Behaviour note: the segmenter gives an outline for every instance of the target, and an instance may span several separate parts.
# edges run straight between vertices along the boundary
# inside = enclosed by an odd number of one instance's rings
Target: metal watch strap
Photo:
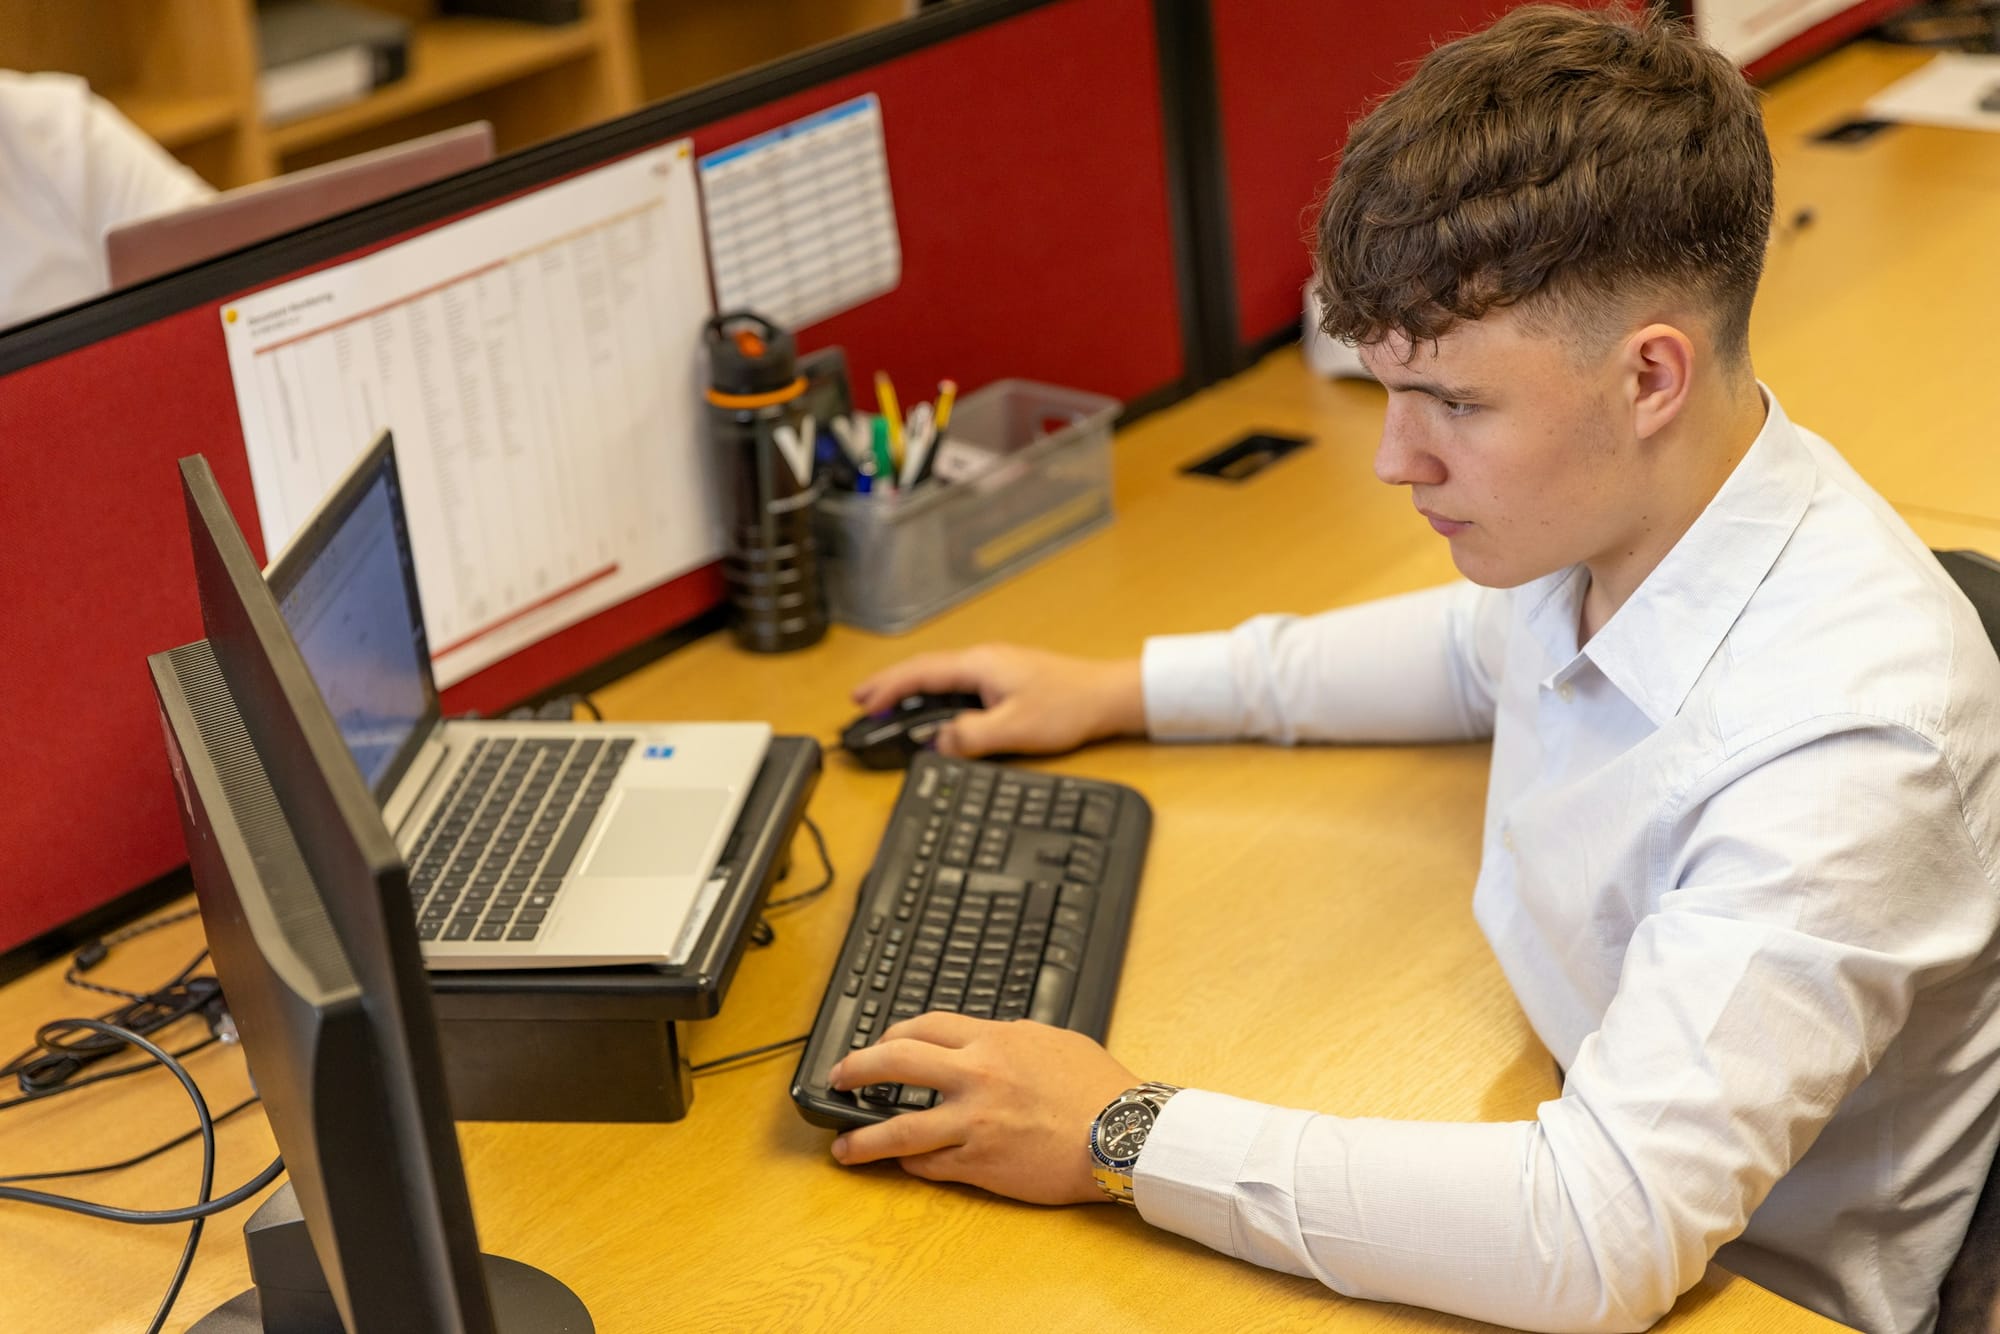
[[[1156,1121],[1168,1098],[1181,1091],[1181,1087],[1156,1081],[1148,1081],[1122,1093],[1102,1110],[1092,1124],[1092,1173],[1099,1186],[1111,1200],[1136,1207],[1132,1176],[1098,1160],[1095,1149],[1097,1127],[1112,1110],[1128,1102],[1140,1102],[1152,1109]]]

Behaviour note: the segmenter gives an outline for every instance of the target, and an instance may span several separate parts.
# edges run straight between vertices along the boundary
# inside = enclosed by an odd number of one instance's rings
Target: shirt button
[[[1559,697],[1562,701],[1567,702],[1571,701],[1573,697],[1574,691],[1572,686],[1569,682],[1565,681],[1558,686],[1557,691]]]

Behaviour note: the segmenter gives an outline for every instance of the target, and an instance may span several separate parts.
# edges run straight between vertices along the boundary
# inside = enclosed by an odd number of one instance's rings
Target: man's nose
[[[1413,429],[1407,418],[1407,411],[1392,399],[1384,424],[1374,460],[1374,471],[1379,480],[1388,485],[1434,485],[1443,480],[1442,465],[1426,446],[1420,432]]]

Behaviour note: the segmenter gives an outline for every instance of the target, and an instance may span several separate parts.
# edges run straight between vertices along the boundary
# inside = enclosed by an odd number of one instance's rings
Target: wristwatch
[[[1130,1205],[1134,1204],[1132,1171],[1166,1101],[1181,1089],[1176,1086],[1149,1081],[1123,1093],[1104,1108],[1091,1125],[1090,1144],[1094,1178],[1111,1199]]]

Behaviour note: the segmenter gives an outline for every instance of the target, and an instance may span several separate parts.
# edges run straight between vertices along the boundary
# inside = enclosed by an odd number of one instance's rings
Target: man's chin
[[[1481,552],[1465,539],[1469,533],[1448,540],[1453,564],[1461,576],[1474,584],[1493,589],[1510,589],[1526,584],[1553,572],[1556,567],[1546,568],[1533,567],[1524,562],[1512,561]]]

